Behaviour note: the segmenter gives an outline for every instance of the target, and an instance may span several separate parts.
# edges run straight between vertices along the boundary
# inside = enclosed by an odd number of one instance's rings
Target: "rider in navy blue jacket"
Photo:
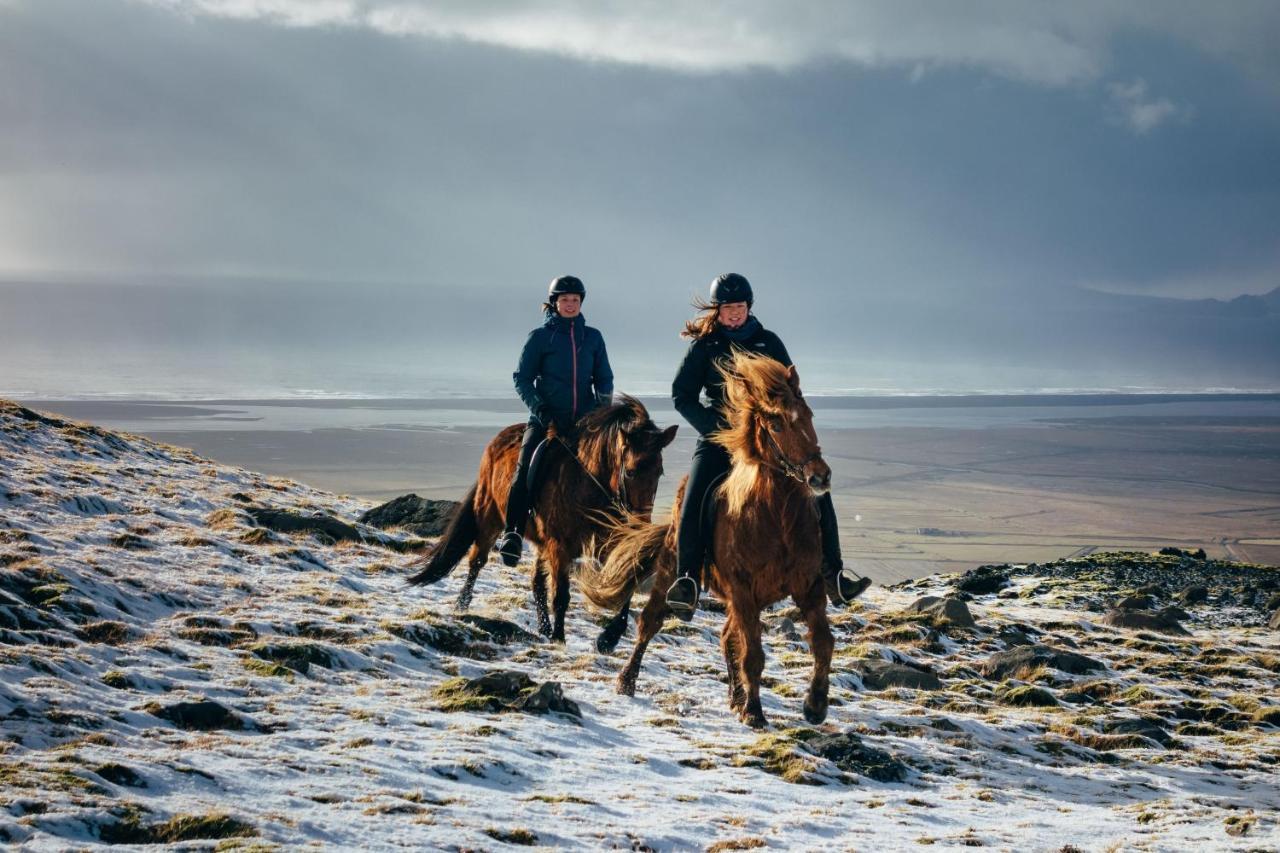
[[[517,393],[532,412],[523,437],[519,460],[508,497],[505,530],[499,548],[504,563],[510,567],[517,564],[522,547],[522,535],[528,518],[529,498],[526,479],[533,452],[554,422],[560,435],[569,435],[581,416],[612,399],[613,378],[603,337],[597,329],[587,326],[580,310],[586,288],[576,276],[562,276],[552,281],[545,306],[546,319],[543,325],[529,333],[513,377]]]
[[[688,620],[696,609],[702,570],[707,554],[701,511],[709,491],[732,466],[728,452],[709,435],[728,426],[724,411],[724,379],[716,363],[737,349],[763,355],[791,367],[792,361],[779,336],[764,328],[750,310],[754,300],[749,281],[737,273],[720,275],[712,282],[709,303],[700,303],[707,313],[687,325],[684,335],[693,340],[672,384],[674,407],[699,433],[680,514],[677,542],[677,577],[665,599],[675,615]],[[843,567],[834,507],[829,491],[817,499],[823,554],[822,575],[831,602],[846,605],[866,589],[870,581]]]

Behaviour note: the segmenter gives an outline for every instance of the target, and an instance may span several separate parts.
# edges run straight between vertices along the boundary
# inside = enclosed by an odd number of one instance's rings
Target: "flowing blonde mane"
[[[757,413],[784,417],[799,399],[791,384],[791,374],[788,367],[771,358],[739,350],[717,364],[724,377],[725,411],[730,426],[712,435],[712,439],[728,450],[733,464],[730,473],[720,488],[720,494],[725,497],[728,515],[737,517],[749,500],[753,499],[766,481],[759,477],[763,455],[757,441],[754,425]]]

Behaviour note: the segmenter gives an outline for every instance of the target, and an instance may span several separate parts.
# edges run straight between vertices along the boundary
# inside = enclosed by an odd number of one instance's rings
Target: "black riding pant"
[[[690,576],[702,584],[701,571],[706,558],[709,544],[705,539],[702,521],[702,511],[707,494],[713,483],[731,468],[730,456],[720,445],[704,437],[697,440],[679,519],[677,565],[677,575]],[[817,503],[825,567],[829,573],[836,571],[842,566],[842,561],[837,520],[830,492],[818,498]]]
[[[677,573],[681,576],[691,576],[701,584],[701,572],[709,544],[705,540],[702,519],[702,511],[707,494],[713,483],[731,468],[730,457],[722,446],[701,436],[695,445],[689,477],[685,491],[679,519],[677,563]]]
[[[529,467],[535,450],[545,437],[547,430],[540,422],[531,418],[526,427],[523,437],[517,466],[508,494],[505,531],[515,530],[523,535],[525,525],[527,521],[530,505],[528,482]]]

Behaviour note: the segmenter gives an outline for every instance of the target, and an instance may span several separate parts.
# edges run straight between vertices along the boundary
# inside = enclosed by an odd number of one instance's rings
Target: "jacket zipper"
[[[577,384],[578,380],[576,340],[574,332],[574,326],[571,321],[569,328],[570,334],[572,366],[573,396],[572,419],[576,424],[577,398]]]

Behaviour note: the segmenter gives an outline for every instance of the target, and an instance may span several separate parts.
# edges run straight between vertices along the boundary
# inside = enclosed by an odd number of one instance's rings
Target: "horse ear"
[[[790,387],[796,394],[801,396],[800,383],[797,370],[794,364],[787,367],[787,380]]]
[[[679,426],[674,424],[661,432],[661,437],[659,445],[659,449],[665,447],[673,441]]]

